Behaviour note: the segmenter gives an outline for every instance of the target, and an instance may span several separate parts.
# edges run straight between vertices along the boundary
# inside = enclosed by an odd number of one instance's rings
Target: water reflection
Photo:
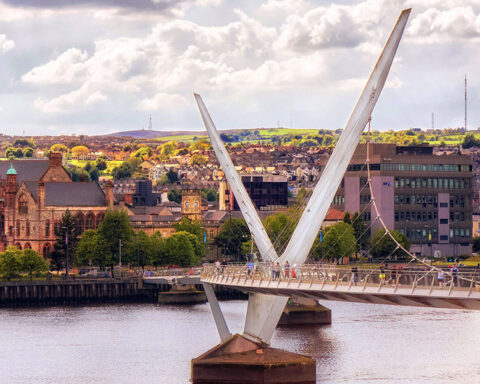
[[[0,309],[0,383],[18,384],[29,383],[69,383],[76,384],[105,383],[148,383],[183,384],[189,382],[190,360],[217,344],[219,339],[207,304],[192,306],[165,306],[141,304],[81,307],[24,309]],[[480,312],[457,311],[328,302],[323,304],[332,309],[332,326],[281,328],[276,331],[271,346],[312,356],[317,360],[318,383],[480,383],[480,333]],[[243,328],[246,302],[221,302],[222,307],[232,332],[240,332]]]

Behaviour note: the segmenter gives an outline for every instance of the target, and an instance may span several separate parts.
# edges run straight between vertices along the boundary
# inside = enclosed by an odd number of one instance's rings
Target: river
[[[150,304],[14,309],[0,309],[0,384],[108,384],[112,383],[139,384],[188,384],[190,375],[190,360],[218,343],[219,339],[207,304],[191,306],[162,306]],[[324,304],[332,309],[332,325],[319,327],[279,328],[272,339],[272,346],[312,356],[317,362],[317,383],[463,383],[480,384],[480,312],[329,302]],[[228,301],[221,304],[231,330],[238,333],[242,329],[247,303],[243,301]]]

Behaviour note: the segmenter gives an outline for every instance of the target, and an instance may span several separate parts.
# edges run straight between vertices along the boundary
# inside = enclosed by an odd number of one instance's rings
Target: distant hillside
[[[114,136],[118,137],[127,136],[137,138],[151,139],[175,136],[174,140],[179,137],[183,138],[202,137],[207,135],[206,131],[166,131],[144,130],[132,130],[128,131],[124,131],[112,133],[106,136]],[[246,129],[240,129],[220,130],[220,133],[234,135],[239,134],[243,132],[244,135],[249,132],[253,133],[253,132],[257,131],[263,136],[268,136],[292,134],[300,135],[313,134],[317,133],[319,130],[309,129],[300,129],[278,128],[250,128]]]
[[[137,138],[147,138],[145,139],[173,136],[196,135],[206,135],[206,131],[166,131],[144,130],[132,130],[128,131],[124,131],[112,133],[107,136],[113,136],[118,137],[127,136]]]

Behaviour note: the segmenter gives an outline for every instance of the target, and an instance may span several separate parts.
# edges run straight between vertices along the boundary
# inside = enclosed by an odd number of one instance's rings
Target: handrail
[[[275,288],[284,283],[283,287],[289,288],[292,283],[296,283],[292,288],[306,287],[310,289],[316,285],[319,290],[327,289],[351,291],[354,281],[358,281],[362,292],[368,287],[377,287],[377,293],[388,287],[392,287],[395,294],[399,288],[410,288],[410,294],[424,289],[427,295],[432,295],[439,290],[448,289],[448,296],[454,290],[468,291],[468,297],[473,290],[478,291],[480,287],[480,283],[476,280],[480,272],[476,270],[458,271],[456,278],[444,284],[443,280],[439,280],[437,275],[423,269],[417,269],[413,267],[401,269],[371,268],[356,267],[350,270],[344,266],[334,266],[322,264],[306,264],[298,267],[290,266],[287,272],[277,267],[273,267],[267,263],[255,264],[253,269],[249,271],[248,267],[244,265],[226,265],[219,267],[211,264],[205,265],[201,270],[201,279],[215,284],[228,284],[242,286],[252,286],[256,283],[263,286]]]

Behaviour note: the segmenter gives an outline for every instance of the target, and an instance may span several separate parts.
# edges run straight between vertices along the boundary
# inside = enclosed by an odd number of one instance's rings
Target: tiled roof
[[[40,179],[49,167],[49,159],[42,160],[36,159],[25,159],[21,160],[10,160],[0,161],[0,176],[4,179],[7,172],[12,164],[17,173],[17,180],[19,184],[23,181],[35,181]]]
[[[50,206],[104,206],[106,205],[104,193],[97,182],[49,182],[45,184],[45,205]]]

